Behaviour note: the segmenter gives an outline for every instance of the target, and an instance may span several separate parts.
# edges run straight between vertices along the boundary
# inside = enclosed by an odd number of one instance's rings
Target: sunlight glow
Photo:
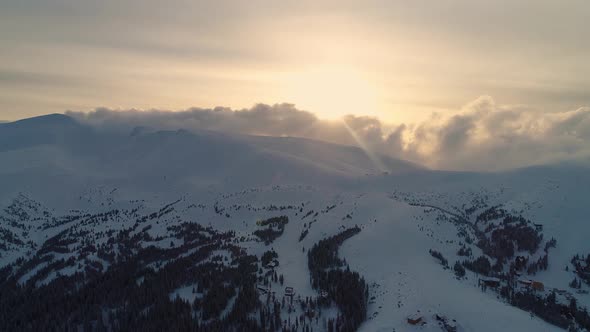
[[[284,99],[295,101],[299,107],[314,112],[318,112],[323,117],[336,119],[348,114],[360,114],[371,115],[378,107],[378,94],[376,88],[367,77],[354,69],[343,67],[329,67],[324,66],[288,75],[283,88]]]
[[[358,146],[362,149],[372,162],[376,168],[380,171],[385,171],[386,167],[380,159],[374,152],[369,149],[365,143],[353,129],[347,124],[345,119],[342,119],[344,126],[356,142]]]

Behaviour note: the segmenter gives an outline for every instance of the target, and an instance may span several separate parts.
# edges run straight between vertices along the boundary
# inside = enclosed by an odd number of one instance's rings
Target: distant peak
[[[64,114],[56,113],[54,113],[50,114],[29,118],[21,120],[22,121],[35,121],[52,122],[73,121],[73,119],[68,116]]]
[[[49,125],[64,124],[73,124],[77,122],[74,119],[66,115],[58,113],[50,114],[39,116],[28,118],[12,122],[12,124],[45,124]]]

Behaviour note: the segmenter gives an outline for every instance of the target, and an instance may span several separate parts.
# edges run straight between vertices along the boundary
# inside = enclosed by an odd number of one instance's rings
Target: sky
[[[182,111],[220,107],[249,111],[259,106],[281,110],[284,104],[323,122],[359,119],[377,141],[389,142],[385,151],[406,152],[404,158],[425,159],[426,164],[453,167],[457,162],[438,161],[452,144],[467,144],[466,134],[480,146],[490,143],[502,151],[497,142],[516,135],[528,141],[560,141],[547,131],[557,118],[564,119],[580,113],[585,115],[590,104],[590,42],[588,35],[590,0],[550,1],[546,0],[494,1],[453,0],[273,1],[252,0],[168,1],[0,0],[0,120],[13,120],[49,113],[95,114],[97,110],[135,110]],[[560,134],[583,145],[586,127],[561,129]],[[456,130],[462,124],[462,130],[444,142],[439,141],[443,128]],[[473,112],[474,105],[490,105],[485,112]],[[484,122],[481,117],[495,118],[500,124]],[[391,144],[393,134],[400,137],[401,143]],[[249,133],[251,126],[231,130]],[[478,115],[470,123],[464,117]],[[557,152],[565,153],[564,147],[556,146]]]

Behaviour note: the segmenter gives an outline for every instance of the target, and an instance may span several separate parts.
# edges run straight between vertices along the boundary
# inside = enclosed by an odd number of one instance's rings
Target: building
[[[423,317],[419,314],[415,314],[407,317],[407,320],[408,324],[413,325],[417,325],[422,323],[423,321]]]
[[[294,295],[294,291],[293,287],[286,287],[285,290],[285,296],[293,297]]]
[[[531,284],[531,288],[537,291],[544,291],[544,284],[542,282],[536,281],[532,281]]]
[[[518,282],[519,283],[527,287],[529,287],[532,283],[532,281],[530,280],[523,279],[519,279]]]
[[[531,280],[527,280],[519,279],[518,282],[528,288],[530,287],[532,289],[536,291],[543,291],[545,290],[543,282]]]
[[[501,280],[497,278],[494,278],[491,277],[487,278],[480,278],[478,282],[480,286],[484,285],[485,286],[495,288],[499,287],[501,283]]]

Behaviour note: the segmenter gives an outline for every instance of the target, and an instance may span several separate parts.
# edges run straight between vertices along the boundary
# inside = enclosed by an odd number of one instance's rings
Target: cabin
[[[294,295],[294,291],[293,287],[286,287],[285,290],[285,296],[293,297]]]
[[[518,282],[519,283],[527,287],[529,287],[531,285],[532,281],[530,280],[523,279],[519,279]]]
[[[545,290],[544,285],[543,283],[539,281],[529,280],[525,280],[519,279],[518,282],[528,288],[529,287],[534,290],[537,291],[543,291]]]
[[[415,314],[407,317],[407,320],[408,324],[413,325],[417,325],[422,323],[423,321],[423,317],[419,314]]]
[[[489,287],[496,288],[500,286],[501,282],[501,280],[497,278],[493,278],[492,277],[488,278],[480,278],[478,283],[481,287],[483,285]]]
[[[533,223],[534,226],[536,231],[542,231],[543,229],[543,225],[541,224]]]
[[[537,291],[544,291],[544,284],[542,282],[536,281],[532,281],[531,284],[531,288]]]

